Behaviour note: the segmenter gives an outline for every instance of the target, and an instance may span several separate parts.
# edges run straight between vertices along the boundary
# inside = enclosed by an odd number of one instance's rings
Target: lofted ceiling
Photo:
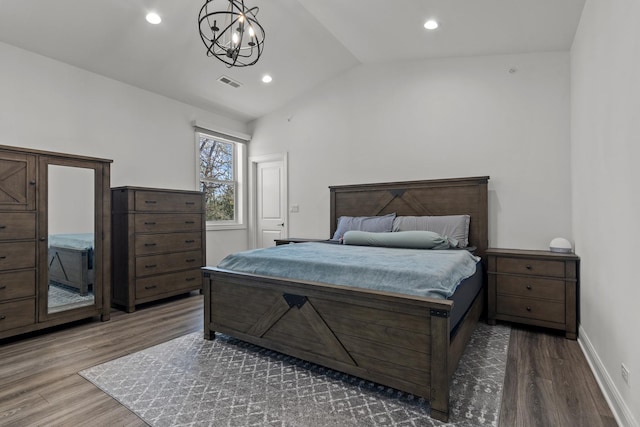
[[[199,38],[197,17],[204,0],[0,0],[0,41],[144,89],[239,120],[248,121],[271,112],[326,81],[358,65],[390,61],[406,61],[442,57],[522,53],[569,50],[586,0],[245,0],[246,6],[259,6],[258,18],[266,32],[264,54],[254,66],[228,69],[222,62],[206,56],[206,49]],[[164,19],[160,25],[146,23],[145,14],[154,10]],[[422,26],[428,18],[436,18],[441,26],[435,31],[426,31]],[[241,87],[233,88],[217,81],[223,75],[241,83]],[[261,78],[265,73],[273,76],[272,84],[262,83]]]

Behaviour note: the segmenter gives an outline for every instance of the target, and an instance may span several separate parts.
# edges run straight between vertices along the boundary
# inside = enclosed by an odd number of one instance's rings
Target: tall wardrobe
[[[0,339],[81,319],[95,317],[107,321],[110,315],[111,233],[110,160],[0,145]]]

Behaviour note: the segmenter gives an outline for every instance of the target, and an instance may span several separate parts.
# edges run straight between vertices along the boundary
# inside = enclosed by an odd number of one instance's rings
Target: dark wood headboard
[[[469,245],[477,247],[476,255],[484,257],[488,244],[488,211],[487,190],[488,176],[477,177],[431,180],[352,185],[330,186],[330,236],[333,236],[337,226],[337,219],[341,216],[368,216],[383,215],[395,212],[399,216],[446,215],[455,215],[466,214],[470,215]]]

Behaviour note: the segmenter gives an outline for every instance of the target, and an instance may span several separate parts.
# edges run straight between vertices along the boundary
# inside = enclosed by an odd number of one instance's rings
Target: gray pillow
[[[448,215],[444,216],[399,216],[395,218],[392,228],[393,232],[402,231],[410,231],[414,230],[431,231],[441,235],[458,241],[458,247],[462,248],[467,247],[469,243],[468,239],[470,218],[470,215]]]
[[[354,230],[373,232],[392,232],[393,221],[397,214],[393,213],[382,216],[371,216],[367,217],[363,216],[358,217],[342,216],[338,219],[337,228],[332,239],[333,240],[340,240],[347,231]]]
[[[343,242],[346,245],[375,246],[399,248],[420,249],[447,249],[455,245],[456,241],[451,245],[448,239],[434,232],[426,231],[412,231],[390,232],[375,233],[351,230],[344,233]]]

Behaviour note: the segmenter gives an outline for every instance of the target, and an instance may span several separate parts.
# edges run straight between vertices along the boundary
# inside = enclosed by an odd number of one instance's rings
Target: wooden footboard
[[[216,331],[277,351],[423,397],[430,401],[432,417],[446,421],[449,413],[449,379],[481,311],[482,300],[476,302],[452,342],[450,342],[449,315],[452,305],[451,301],[400,295],[376,291],[238,273],[212,268],[204,268],[205,314],[205,339],[213,339]]]
[[[93,254],[90,254],[91,249],[76,249],[54,246],[49,246],[49,280],[55,282],[77,289],[81,296],[87,295],[89,286],[94,283],[94,270],[90,266],[89,257]]]

